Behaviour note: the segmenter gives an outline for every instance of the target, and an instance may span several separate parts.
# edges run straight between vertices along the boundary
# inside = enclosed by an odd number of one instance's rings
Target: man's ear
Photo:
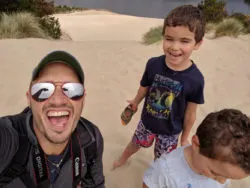
[[[85,87],[84,89],[84,97],[86,97],[87,93],[87,91]]]
[[[26,94],[27,105],[30,107],[31,106],[30,103],[31,105],[30,99],[31,101],[31,96],[29,91],[27,91]]]
[[[198,50],[203,42],[203,38],[201,41],[195,44],[194,50]]]

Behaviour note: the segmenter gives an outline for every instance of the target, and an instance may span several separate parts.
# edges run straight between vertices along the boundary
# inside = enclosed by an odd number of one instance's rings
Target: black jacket
[[[81,118],[76,128],[79,135],[82,157],[82,177],[83,179],[87,172],[86,157],[84,153],[84,148],[88,146],[94,142],[96,142],[96,147],[95,162],[91,166],[89,170],[93,180],[93,183],[90,185],[86,185],[82,181],[82,187],[85,188],[89,187],[94,188],[104,188],[104,180],[102,159],[103,149],[103,139],[101,134],[98,128],[90,122],[83,118]],[[10,164],[18,149],[19,145],[19,133],[12,127],[12,123],[7,117],[2,117],[0,120],[0,174]],[[56,180],[54,184],[50,185],[50,188],[71,188],[73,179],[72,176],[72,161],[70,156],[64,163]],[[28,138],[31,144],[31,146],[38,142],[37,141],[36,137],[32,130],[31,126],[31,122],[32,114],[30,110],[25,115],[26,120],[23,126],[26,126]],[[3,187],[10,188],[26,188],[23,182],[19,178],[15,178],[12,182]],[[33,171],[32,152],[29,152],[29,157],[26,168],[30,175],[31,179],[35,182]],[[95,131],[94,134],[91,132],[89,126],[92,126],[92,129]]]

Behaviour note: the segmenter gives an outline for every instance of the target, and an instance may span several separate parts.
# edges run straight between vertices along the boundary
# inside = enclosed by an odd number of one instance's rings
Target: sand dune
[[[32,69],[47,52],[57,49],[67,50],[79,59],[85,70],[86,78],[87,97],[83,115],[98,125],[104,137],[105,142],[104,161],[107,188],[140,188],[143,173],[153,158],[153,149],[142,150],[137,154],[124,166],[114,171],[110,171],[113,159],[117,157],[130,140],[140,115],[139,111],[127,127],[123,127],[120,122],[120,113],[126,104],[126,99],[132,99],[136,93],[147,59],[153,56],[162,55],[161,44],[146,46],[140,44],[142,34],[151,27],[161,24],[162,20],[158,19],[140,18],[103,12],[79,13],[58,15],[63,29],[72,37],[73,41],[53,41],[37,39],[0,40],[0,55],[1,59],[0,80],[1,91],[0,96],[0,115],[20,112],[26,104],[25,93],[28,87]],[[206,82],[205,91],[205,97],[206,103],[199,108],[196,125],[202,120],[207,113],[227,107],[237,108],[250,115],[250,44],[250,36],[245,36],[237,39],[225,37],[214,40],[205,39],[200,51],[195,52],[192,57],[204,74]],[[238,182],[233,182],[232,188],[250,188],[250,179]]]
[[[59,14],[55,15],[60,19],[60,22],[65,31],[65,32],[69,33],[73,40],[82,41],[96,40],[97,41],[110,41],[114,40],[121,41],[140,41],[143,33],[153,26],[162,24],[162,19],[148,18],[134,17],[136,16],[121,15],[105,11],[99,11],[89,10],[91,11],[86,11],[69,14]]]

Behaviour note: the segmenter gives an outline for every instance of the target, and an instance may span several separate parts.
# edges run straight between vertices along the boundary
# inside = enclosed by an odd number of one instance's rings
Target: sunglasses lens
[[[81,98],[84,94],[84,89],[82,84],[78,83],[67,83],[62,86],[63,92],[67,97],[73,100],[77,100]]]
[[[38,83],[34,84],[31,88],[31,94],[33,99],[39,102],[42,102],[49,98],[53,93],[55,89],[55,86],[51,83]]]

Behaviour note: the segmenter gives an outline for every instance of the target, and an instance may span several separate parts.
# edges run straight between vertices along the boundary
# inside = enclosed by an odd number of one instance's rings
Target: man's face
[[[38,138],[45,139],[51,143],[57,144],[61,144],[67,142],[71,134],[75,129],[78,121],[80,117],[84,103],[84,96],[77,100],[73,100],[64,95],[62,91],[61,85],[64,83],[79,83],[79,80],[75,72],[68,66],[62,63],[54,63],[46,66],[40,73],[38,78],[33,82],[32,82],[31,86],[37,83],[43,83],[45,82],[56,83],[56,87],[53,95],[46,100],[42,102],[38,102],[32,98],[30,91],[27,92],[27,98],[33,113],[33,124],[35,132]]]
[[[215,180],[232,179],[239,180],[245,178],[250,175],[241,168],[238,165],[227,162],[209,158],[201,154],[200,155],[199,146],[194,143],[192,143],[192,147],[196,149],[194,149],[193,158],[194,164],[195,169],[203,175]]]

